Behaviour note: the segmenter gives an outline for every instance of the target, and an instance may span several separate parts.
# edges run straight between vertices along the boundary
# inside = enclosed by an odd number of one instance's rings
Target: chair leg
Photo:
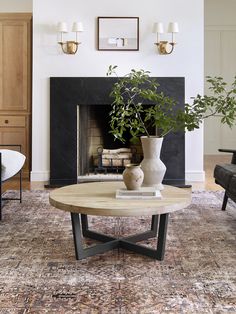
[[[0,222],[2,219],[2,183],[0,179]]]
[[[221,210],[222,208],[223,212],[226,208],[227,203],[228,199],[228,197],[225,191],[223,202]]]
[[[22,203],[22,170],[20,170],[20,203]]]
[[[2,167],[1,169],[2,163],[2,156],[0,152],[0,222],[2,219]]]

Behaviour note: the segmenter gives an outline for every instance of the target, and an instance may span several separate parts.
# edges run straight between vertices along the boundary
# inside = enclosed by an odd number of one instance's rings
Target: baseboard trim
[[[185,173],[185,177],[186,181],[203,182],[205,181],[205,171],[188,171],[186,172]]]
[[[49,180],[50,172],[48,171],[31,171],[30,176],[30,181],[44,181],[44,182]]]
[[[187,181],[191,181],[204,182],[205,180],[205,171],[189,171],[185,173],[185,180]],[[31,171],[30,176],[30,181],[48,181],[50,177],[50,172],[48,171]]]

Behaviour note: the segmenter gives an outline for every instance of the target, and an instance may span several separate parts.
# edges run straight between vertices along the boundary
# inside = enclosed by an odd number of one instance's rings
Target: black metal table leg
[[[78,260],[91,256],[105,252],[115,248],[118,247],[119,243],[119,239],[117,239],[113,238],[108,240],[104,243],[94,246],[86,248],[83,248],[82,229],[80,219],[80,214],[75,213],[71,213],[72,227],[74,241],[76,258]],[[108,236],[100,234],[103,236],[107,238]],[[89,232],[93,233],[93,230]]]
[[[160,215],[160,220],[158,234],[157,252],[157,259],[159,260],[163,260],[164,258],[166,241],[168,222],[168,218],[169,214],[167,213],[165,214]]]
[[[85,237],[96,240],[103,242],[108,242],[112,240],[115,240],[116,238],[112,236],[104,235],[106,234],[99,233],[95,231],[89,230],[88,221],[87,215],[83,214],[81,214],[81,215],[82,233],[84,237]]]
[[[158,223],[159,215],[153,215],[152,218],[151,225],[151,229],[156,235],[157,233]]]
[[[74,242],[76,259],[78,260],[80,255],[81,257],[83,254],[83,244],[82,240],[80,222],[80,218],[79,214],[75,213],[71,213],[72,229]]]
[[[117,238],[99,233],[95,231],[89,230],[88,220],[87,215],[83,214],[71,213],[72,225],[76,257],[76,259],[82,259],[96,254],[103,253],[109,250],[116,248],[122,248],[136,252],[150,257],[159,260],[163,260],[165,252],[166,237],[168,221],[168,214],[164,214],[160,215],[159,229],[158,226],[158,221],[159,215],[152,215],[151,229],[142,233],[130,236],[123,238]],[[156,237],[158,228],[158,233],[157,248],[155,249],[149,248],[135,243],[141,241],[151,238]],[[98,244],[95,246],[87,248],[83,248],[83,241],[82,236],[97,240],[103,242],[102,244]]]
[[[153,215],[152,218],[151,225],[151,229],[142,233],[137,234],[133,235],[123,238],[125,240],[129,242],[135,243],[138,242],[145,240],[147,240],[151,238],[156,237],[157,233],[158,222],[159,216],[157,215]]]
[[[81,218],[82,230],[83,235],[85,236],[86,232],[88,229],[88,220],[87,215],[83,214],[81,214]]]
[[[165,251],[166,237],[168,221],[168,214],[162,214],[161,216],[160,214],[160,219],[158,233],[157,244],[157,248],[155,249],[149,248],[142,245],[139,245],[126,240],[127,239],[121,239],[120,242],[120,246],[125,249],[133,251],[140,254],[146,255],[152,258],[159,260],[163,260]]]

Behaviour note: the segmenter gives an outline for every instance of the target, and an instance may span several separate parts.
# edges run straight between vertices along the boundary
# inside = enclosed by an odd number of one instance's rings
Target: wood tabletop
[[[183,189],[170,186],[164,186],[164,190],[161,191],[162,199],[116,199],[115,195],[117,189],[124,188],[124,182],[107,182],[85,183],[66,186],[55,190],[51,192],[49,198],[50,204],[57,208],[65,211],[85,214],[89,215],[106,216],[142,216],[168,213],[185,208],[191,203],[191,189]]]

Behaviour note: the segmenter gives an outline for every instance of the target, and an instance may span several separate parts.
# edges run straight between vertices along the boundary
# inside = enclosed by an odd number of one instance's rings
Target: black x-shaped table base
[[[87,215],[75,213],[71,213],[72,226],[75,249],[76,259],[78,260],[98,254],[100,254],[115,248],[121,248],[145,255],[154,259],[159,260],[164,260],[166,238],[168,221],[168,213],[159,215],[153,215],[151,223],[151,229],[145,232],[122,238],[117,238],[89,230]],[[157,236],[157,245],[156,249],[149,248],[135,243],[152,238]],[[94,246],[86,248],[83,248],[83,242],[82,235],[85,237],[103,242]]]

